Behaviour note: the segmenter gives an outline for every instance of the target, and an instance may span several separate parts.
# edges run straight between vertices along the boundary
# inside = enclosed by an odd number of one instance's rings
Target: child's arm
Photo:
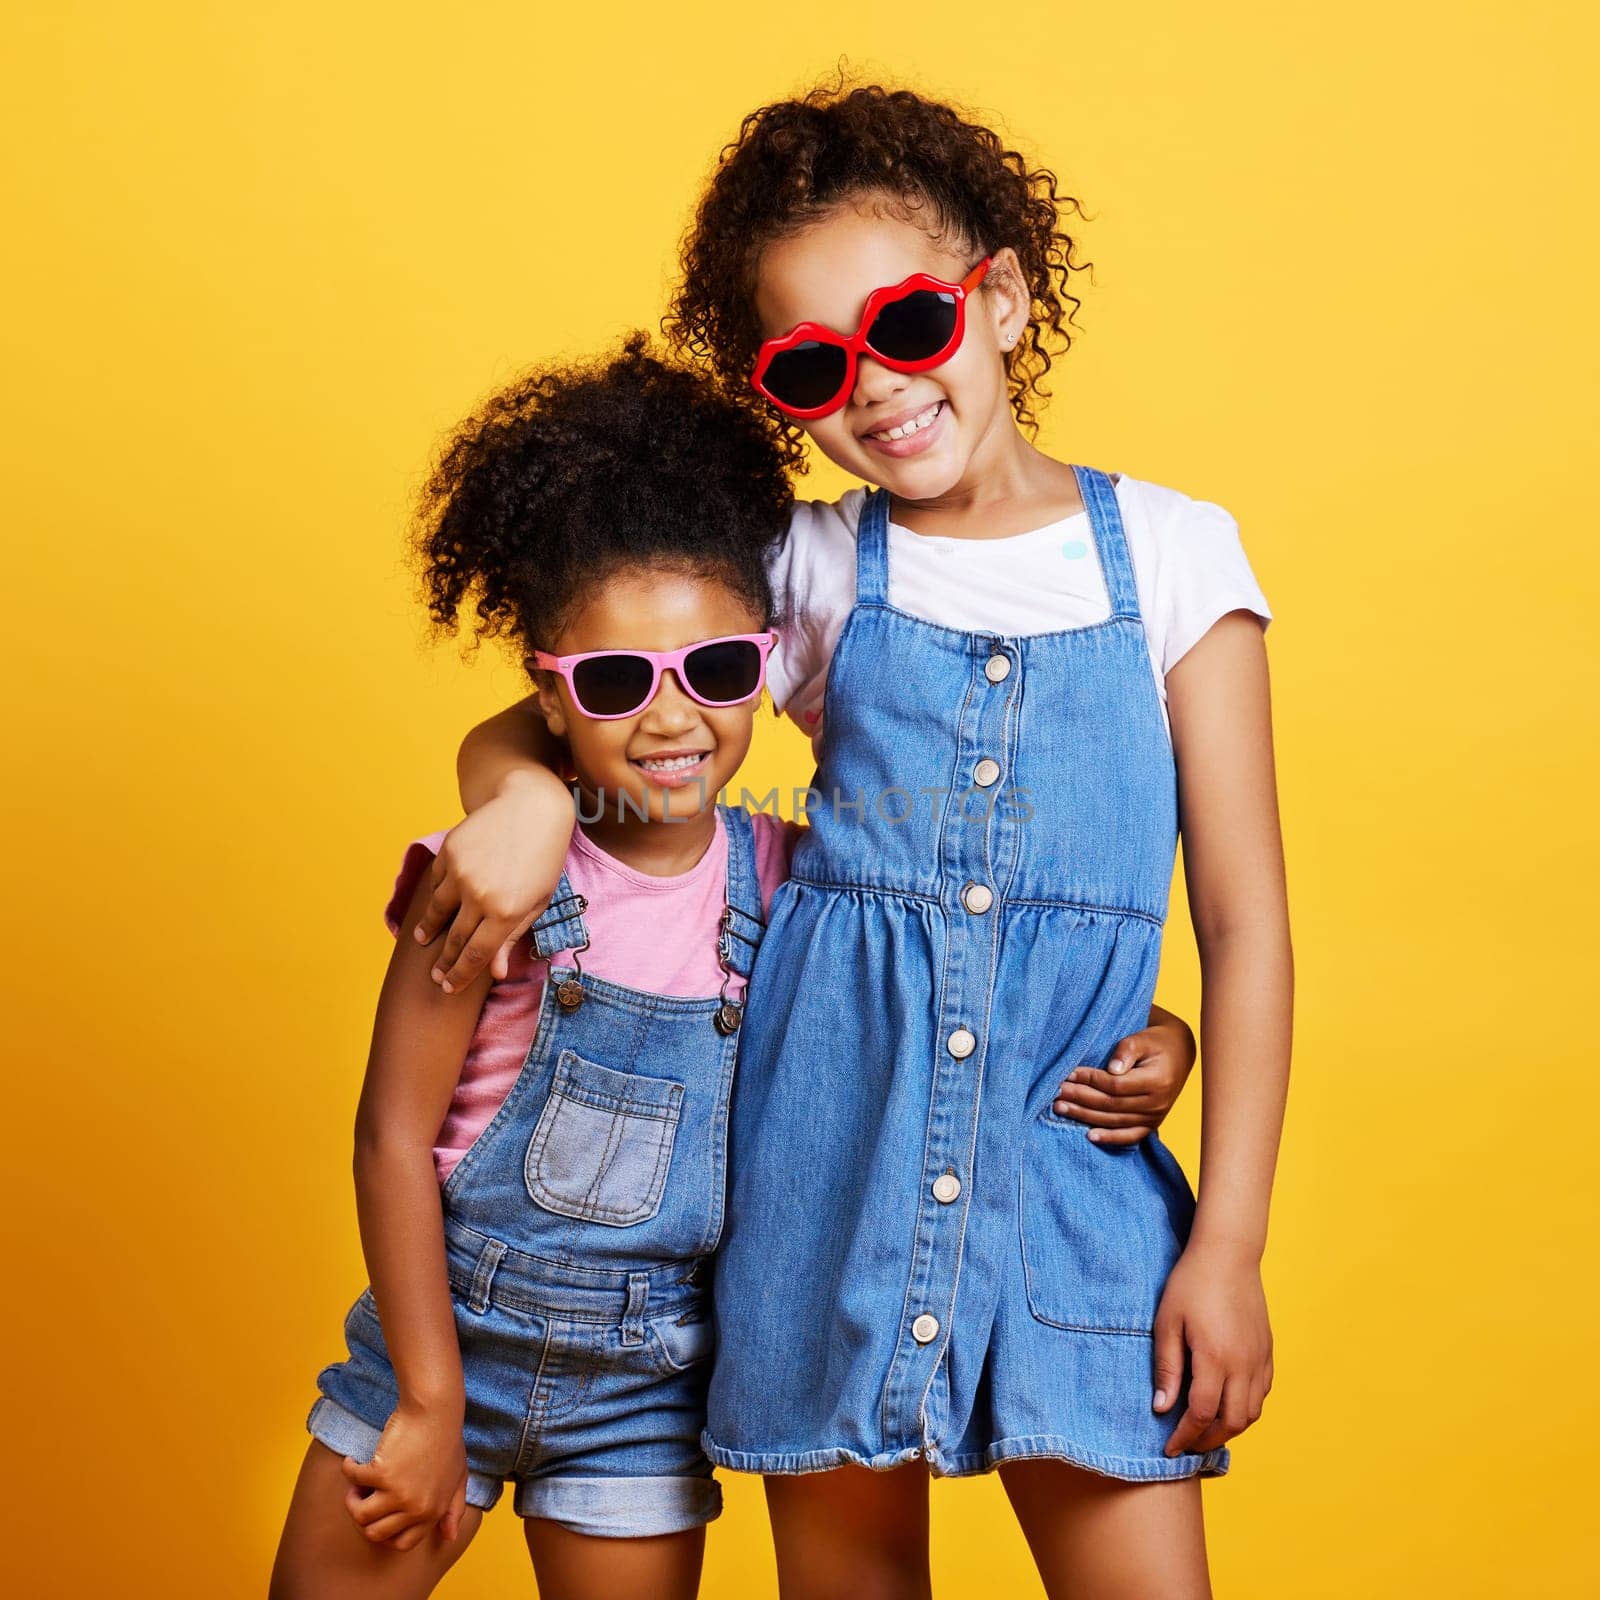
[[[548,730],[531,695],[469,731],[458,754],[458,780],[466,819],[448,834],[432,866],[432,889],[414,935],[419,944],[431,944],[444,929],[450,930],[431,967],[433,980],[450,993],[470,983],[487,968],[496,978],[505,978],[510,949],[544,909],[557,886],[575,821],[572,797],[557,771],[562,748]]]
[[[1088,1139],[1104,1147],[1124,1147],[1140,1142],[1162,1123],[1181,1093],[1197,1057],[1193,1032],[1183,1019],[1153,1004],[1147,1027],[1119,1042],[1104,1070],[1080,1065],[1061,1083],[1053,1108],[1056,1114],[1089,1126]]]
[[[399,1398],[370,1464],[345,1461],[349,1512],[371,1540],[410,1550],[437,1522],[446,1539],[454,1538],[463,1512],[467,1467],[463,1440],[464,1386],[446,1267],[441,1201],[433,1152],[488,986],[487,975],[456,996],[446,996],[430,980],[431,953],[409,935],[429,891],[425,880],[419,880],[402,923],[380,997],[356,1124],[354,1172],[362,1242],[385,1341],[398,1383]]]
[[[1245,612],[1223,617],[1174,667],[1166,679],[1178,772],[1185,872],[1202,973],[1203,1119],[1198,1205],[1189,1243],[1168,1281],[1155,1324],[1155,1410],[1173,1405],[1183,1379],[1185,1347],[1191,1360],[1188,1405],[1166,1447],[1167,1455],[1211,1450],[1255,1421],[1272,1379],[1271,1337],[1260,1273],[1290,1059],[1293,970],[1273,760],[1267,662],[1259,623]]]

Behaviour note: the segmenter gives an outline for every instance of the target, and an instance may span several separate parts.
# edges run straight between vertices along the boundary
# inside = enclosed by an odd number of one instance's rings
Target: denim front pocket
[[[1060,1328],[1104,1333],[1149,1334],[1167,1278],[1186,1241],[1193,1213],[1193,1198],[1178,1162],[1154,1135],[1126,1150],[1091,1144],[1082,1125],[1045,1112],[1026,1131],[1022,1162],[1019,1220],[1028,1303],[1035,1319]]]
[[[684,1091],[682,1083],[614,1071],[565,1050],[559,1056],[548,1099],[528,1148],[524,1167],[527,1192],[541,1208],[559,1215],[620,1228],[649,1220],[660,1209]]]

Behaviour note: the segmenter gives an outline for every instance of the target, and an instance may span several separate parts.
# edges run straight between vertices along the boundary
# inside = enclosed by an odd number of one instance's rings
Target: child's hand
[[[372,1543],[389,1543],[397,1552],[414,1548],[436,1524],[444,1541],[456,1539],[464,1512],[468,1470],[460,1417],[400,1407],[391,1414],[370,1463],[362,1464],[347,1456],[341,1465],[352,1486],[346,1493],[346,1509]]]
[[[1053,1108],[1056,1114],[1089,1125],[1089,1140],[1105,1146],[1129,1146],[1140,1141],[1159,1126],[1178,1099],[1196,1059],[1194,1034],[1182,1019],[1158,1007],[1152,1007],[1152,1024],[1119,1043],[1105,1071],[1080,1065],[1061,1084]]]
[[[1175,1403],[1182,1384],[1187,1349],[1191,1371],[1187,1407],[1164,1449],[1168,1457],[1213,1450],[1257,1421],[1273,1380],[1272,1339],[1259,1267],[1249,1259],[1193,1245],[1183,1253],[1168,1280],[1154,1324],[1154,1411],[1165,1412]]]
[[[498,793],[449,832],[433,865],[433,892],[413,934],[421,945],[431,943],[448,924],[449,932],[431,975],[449,994],[465,988],[480,976],[486,963],[495,979],[506,978],[511,951],[548,904],[558,884],[575,820],[571,794],[551,775],[549,783],[527,784]]]

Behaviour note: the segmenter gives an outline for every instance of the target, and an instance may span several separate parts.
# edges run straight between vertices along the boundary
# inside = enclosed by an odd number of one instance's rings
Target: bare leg
[[[919,1462],[882,1473],[852,1465],[817,1473],[767,1476],[765,1486],[777,1557],[781,1600],[928,1600],[931,1595],[928,1552],[928,1473]]]
[[[706,1534],[703,1526],[675,1534],[636,1538],[604,1538],[577,1533],[545,1518],[524,1518],[525,1536],[533,1562],[540,1600],[616,1600],[620,1595],[645,1600],[693,1600],[698,1590]]]
[[[435,1531],[406,1553],[369,1541],[347,1512],[345,1501],[349,1484],[341,1469],[341,1458],[318,1441],[311,1441],[297,1480],[270,1581],[270,1600],[423,1600],[460,1556],[481,1522],[482,1511],[468,1506],[457,1539],[447,1545]]]
[[[1211,1600],[1198,1478],[1138,1484],[1120,1481],[1055,1461],[1034,1461],[1002,1466],[999,1471],[1050,1600]]]

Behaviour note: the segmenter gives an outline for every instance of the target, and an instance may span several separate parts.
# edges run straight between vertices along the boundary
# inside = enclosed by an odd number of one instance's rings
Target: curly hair
[[[1066,351],[1081,301],[1070,285],[1091,263],[1077,259],[1078,243],[1062,226],[1064,215],[1084,216],[1079,200],[1060,192],[1053,171],[1033,167],[994,132],[946,104],[872,83],[846,89],[842,80],[749,113],[735,141],[725,147],[681,245],[682,280],[661,327],[674,348],[711,371],[730,398],[760,415],[794,470],[804,470],[802,429],[760,401],[748,384],[761,338],[754,302],[758,262],[766,246],[807,226],[841,203],[881,194],[909,214],[929,213],[939,230],[986,254],[1010,245],[1017,253],[1032,301],[1027,337],[1008,356],[1007,383],[1018,424],[1036,432],[1034,402],[1048,397],[1043,380],[1052,363],[1051,345]]]
[[[525,652],[547,648],[585,597],[622,568],[667,567],[721,580],[767,622],[774,608],[765,559],[786,532],[793,497],[780,449],[749,411],[720,398],[702,375],[649,354],[647,335],[637,331],[608,359],[525,375],[487,400],[447,441],[422,493],[414,534],[427,608],[437,632],[456,631],[466,602],[475,601],[475,639],[510,635]]]

